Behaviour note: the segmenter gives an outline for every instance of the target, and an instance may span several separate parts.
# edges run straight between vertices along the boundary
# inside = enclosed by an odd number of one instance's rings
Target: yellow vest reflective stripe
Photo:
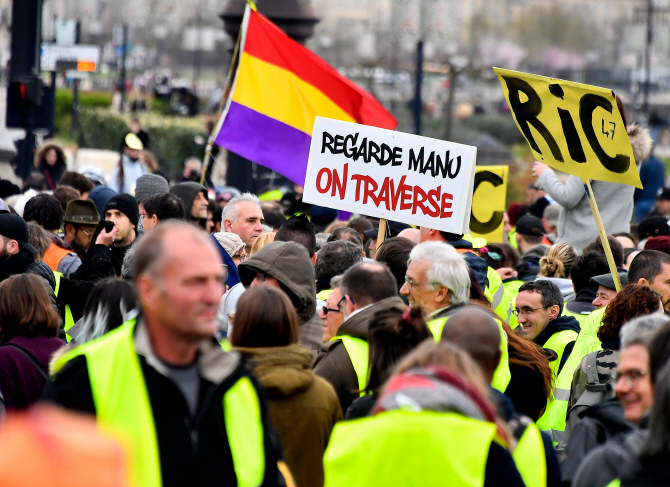
[[[537,424],[540,430],[550,433],[554,447],[563,440],[566,422],[566,418],[572,380],[572,374],[565,371],[568,362],[567,361],[557,378],[553,392],[553,396],[548,399],[547,406],[544,413],[538,420]],[[563,355],[564,349],[570,342],[575,340],[578,336],[577,332],[569,330],[563,330],[552,335],[543,346],[556,352],[558,356],[556,360],[549,363],[555,377]],[[574,352],[574,346],[572,351],[571,356]]]
[[[495,389],[504,393],[511,379],[511,375],[509,367],[508,339],[501,322],[499,320],[495,320],[499,327],[501,335],[501,340],[500,344],[501,356],[499,364],[494,373],[491,385]],[[449,317],[443,317],[432,320],[427,323],[428,327],[433,335],[434,340],[439,343],[443,329]]]
[[[620,479],[616,479],[607,485],[607,487],[620,487],[621,484]]]
[[[547,474],[546,459],[544,446],[539,429],[535,423],[531,422],[525,429],[513,453],[513,458],[518,469],[525,483],[526,487],[546,487]]]
[[[319,299],[323,301],[326,301],[329,296],[333,291],[332,289],[327,289],[323,290],[316,295],[317,299]]]
[[[519,288],[526,282],[519,280],[513,280],[502,283],[510,300],[512,311],[516,306],[516,298],[519,292]],[[511,328],[514,329],[519,325],[518,320],[516,316],[512,313],[510,318],[508,322]]]
[[[65,305],[65,311],[64,328],[66,335],[67,342],[71,341],[73,337],[66,333],[74,324],[73,316],[69,305]],[[56,283],[56,286],[54,292],[54,294],[57,298],[58,296],[60,285],[60,281],[63,274],[58,271],[53,271]]]
[[[487,271],[488,286],[484,291],[485,296],[491,301],[491,305],[495,313],[502,319],[507,322],[510,322],[512,316],[512,303],[506,292],[500,276],[495,270],[488,266]]]
[[[369,348],[367,342],[362,339],[349,336],[338,336],[335,338],[341,340],[345,348],[350,359],[357,377],[359,391],[361,391],[360,395],[364,395],[363,391],[367,386],[369,370]]]
[[[467,487],[481,487],[484,483],[484,474],[490,446],[496,431],[495,424],[469,418],[453,413],[440,413],[429,411],[415,412],[396,410],[356,420],[336,423],[324,459],[325,487],[358,487],[404,485]]]
[[[136,320],[129,320],[120,327],[97,339],[75,348],[57,360],[55,368],[58,372],[70,359],[85,354],[98,425],[123,437],[129,454],[132,485],[136,487],[160,487],[162,483],[159,452],[152,409],[138,356],[135,350],[133,340]],[[241,487],[257,487],[263,483],[265,460],[262,423],[259,402],[254,388],[248,377],[242,377],[223,396],[223,408],[227,434],[237,478],[237,485]]]

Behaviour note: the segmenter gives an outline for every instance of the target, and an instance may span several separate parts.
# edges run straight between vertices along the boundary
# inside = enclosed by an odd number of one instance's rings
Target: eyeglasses
[[[336,304],[338,310],[343,314],[344,314],[343,308],[343,304],[346,299],[346,295],[345,295],[338,301],[337,306]],[[353,298],[352,301],[353,303]]]
[[[322,309],[325,315],[326,315],[330,312],[337,313],[341,313],[341,311],[339,308],[339,302],[338,304],[338,308],[335,309],[326,307],[327,306],[323,306]]]
[[[77,229],[84,233],[88,238],[92,237],[92,234],[90,234],[83,229],[83,228],[80,227]]]
[[[523,314],[524,315],[528,315],[535,311],[542,309],[546,309],[551,306],[545,306],[547,307],[542,307],[531,309],[532,308],[514,309],[513,308],[512,313],[517,317]]]
[[[635,388],[639,381],[648,374],[648,372],[644,372],[638,369],[635,369],[624,372],[620,372],[618,371],[613,374],[613,379],[616,385],[619,379],[623,379],[626,385],[630,388]]]
[[[439,283],[431,282],[415,282],[411,279],[406,276],[405,277],[405,282],[409,284],[411,290],[414,286],[425,285],[431,285],[433,286],[440,285]]]
[[[242,262],[246,261],[248,257],[246,253],[244,254],[236,254],[231,258],[235,259],[239,259]]]

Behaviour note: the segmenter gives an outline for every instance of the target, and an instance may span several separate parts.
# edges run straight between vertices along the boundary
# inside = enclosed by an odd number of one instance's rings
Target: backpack
[[[616,396],[613,385],[610,381],[604,382],[600,381],[597,369],[597,362],[598,352],[589,354],[585,357],[585,361],[587,380],[584,391],[578,399],[569,409],[567,413],[566,420],[565,434],[564,438],[557,447],[557,451],[565,451],[572,431],[580,421],[584,412],[590,408],[602,402],[615,398]]]

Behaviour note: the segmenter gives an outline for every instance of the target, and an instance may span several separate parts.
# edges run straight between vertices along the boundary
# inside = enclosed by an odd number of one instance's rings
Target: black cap
[[[638,235],[641,240],[652,237],[663,236],[670,236],[670,228],[668,221],[665,217],[660,216],[658,217],[654,217],[648,218],[640,222],[638,226]]]
[[[137,228],[139,217],[139,210],[138,205],[134,197],[125,193],[118,193],[110,198],[107,202],[103,210],[103,218],[107,211],[111,209],[117,210],[127,216],[130,222]]]
[[[670,188],[663,188],[659,195],[658,195],[656,199],[663,200],[670,200]]]
[[[389,234],[389,238],[395,237],[402,231],[406,229],[411,228],[411,226],[405,223],[398,222],[392,221],[387,221],[387,233]],[[370,229],[364,231],[365,236],[372,238],[378,238],[378,229]]]
[[[604,287],[608,289],[614,290],[616,289],[613,277],[611,273],[595,276],[590,279],[590,285],[596,289],[600,286]],[[623,271],[618,272],[620,282],[622,288],[626,286],[628,282],[627,277],[628,272]]]
[[[22,248],[34,255],[39,252],[29,243],[29,230],[26,222],[22,218],[17,215],[8,213],[8,214],[0,214],[0,233],[3,237],[17,241]]]
[[[523,215],[517,222],[516,227],[516,231],[518,235],[527,236],[542,237],[545,233],[544,227],[542,221],[538,217],[530,215]]]

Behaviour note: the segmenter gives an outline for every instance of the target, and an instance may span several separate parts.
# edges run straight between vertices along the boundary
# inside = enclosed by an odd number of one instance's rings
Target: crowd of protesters
[[[295,213],[300,188],[261,194],[216,191],[199,183],[199,161],[187,160],[179,181],[173,183],[144,150],[145,141],[131,131],[123,138],[120,162],[107,180],[97,171],[68,172],[63,151],[51,142],[40,150],[26,189],[0,201],[0,393],[5,426],[0,426],[0,449],[34,437],[30,452],[37,471],[51,463],[46,442],[75,458],[94,463],[113,485],[363,486],[376,485],[542,486],[670,485],[670,423],[667,415],[670,399],[670,262],[669,190],[660,186],[654,203],[623,185],[593,181],[616,271],[613,276],[581,182],[570,176],[564,183],[548,166],[536,161],[526,203],[512,203],[505,215],[504,242],[486,243],[483,239],[390,221],[380,237],[378,219],[303,204]],[[638,165],[648,164],[651,147],[646,129],[633,125],[628,130]],[[71,438],[42,425],[69,425],[65,409],[94,417],[102,432],[94,436],[90,424],[73,421]],[[18,467],[0,462],[3,479]],[[68,475],[84,480],[84,470],[73,467]]]

